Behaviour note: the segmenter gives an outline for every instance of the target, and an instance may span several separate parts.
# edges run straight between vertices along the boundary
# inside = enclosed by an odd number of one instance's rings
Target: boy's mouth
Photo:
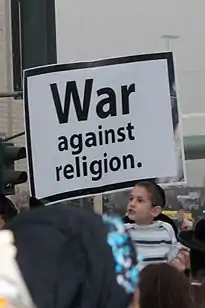
[[[128,214],[134,215],[135,213],[135,211],[131,209],[129,209],[128,212]]]

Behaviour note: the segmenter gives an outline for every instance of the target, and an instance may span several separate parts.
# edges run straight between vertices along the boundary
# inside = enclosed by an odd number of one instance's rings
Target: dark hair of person
[[[193,301],[196,308],[204,308],[205,306],[205,281],[203,282],[202,283],[198,285],[196,284],[192,284],[191,288],[192,292]]]
[[[140,277],[140,282],[139,286],[140,292],[140,308],[150,308],[150,304],[152,308],[193,308],[193,303],[191,295],[191,287],[189,281],[185,275],[170,265],[166,263],[156,264],[149,265],[142,270]]]
[[[2,218],[3,218],[5,222],[7,222],[11,219],[15,217],[18,213],[18,211],[17,209],[10,199],[5,196],[1,194],[0,195],[0,214]]]
[[[160,186],[153,182],[151,181],[147,181],[144,180],[137,182],[135,186],[139,186],[144,188],[150,195],[151,201],[153,206],[159,206],[163,208],[165,207],[166,201],[165,193],[163,189]]]

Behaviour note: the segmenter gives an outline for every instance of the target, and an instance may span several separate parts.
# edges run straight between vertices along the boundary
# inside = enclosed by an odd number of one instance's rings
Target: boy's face
[[[130,196],[128,205],[127,212],[129,219],[134,221],[138,224],[147,224],[152,223],[155,217],[159,215],[162,209],[158,206],[152,206],[151,197],[149,193],[146,189],[146,188],[139,186],[135,186],[132,190]]]

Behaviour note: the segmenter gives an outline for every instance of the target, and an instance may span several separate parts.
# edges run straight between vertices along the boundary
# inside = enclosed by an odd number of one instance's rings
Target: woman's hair
[[[183,308],[193,308],[193,303],[191,297],[190,285],[189,281],[184,274],[178,271],[173,267],[168,264],[165,263],[161,264],[155,264],[149,265],[142,270],[140,277],[139,290],[140,288],[140,308]]]
[[[138,182],[137,182],[135,186],[139,186],[144,188],[150,195],[150,198],[153,206],[159,206],[163,208],[165,207],[166,202],[166,198],[164,190],[158,185],[155,182],[143,180]]]
[[[193,280],[191,290],[192,288],[192,293],[195,305],[198,308],[205,308],[205,253],[197,250],[191,249],[190,252],[191,272],[191,276]]]
[[[198,285],[197,283],[192,285],[191,288],[194,304],[196,308],[205,308],[205,280],[200,286],[200,284]]]

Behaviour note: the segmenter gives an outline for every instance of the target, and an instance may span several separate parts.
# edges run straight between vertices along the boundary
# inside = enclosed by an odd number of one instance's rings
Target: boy
[[[165,197],[163,197],[162,190],[157,184],[147,181],[139,181],[132,190],[129,200],[127,211],[128,218],[135,223],[126,223],[127,229],[129,231],[133,240],[136,244],[139,253],[143,259],[143,267],[149,264],[154,263],[169,262],[182,271],[184,270],[187,254],[179,249],[181,248],[176,238],[175,233],[171,225],[163,221],[155,221],[156,217],[161,213],[165,205]]]

